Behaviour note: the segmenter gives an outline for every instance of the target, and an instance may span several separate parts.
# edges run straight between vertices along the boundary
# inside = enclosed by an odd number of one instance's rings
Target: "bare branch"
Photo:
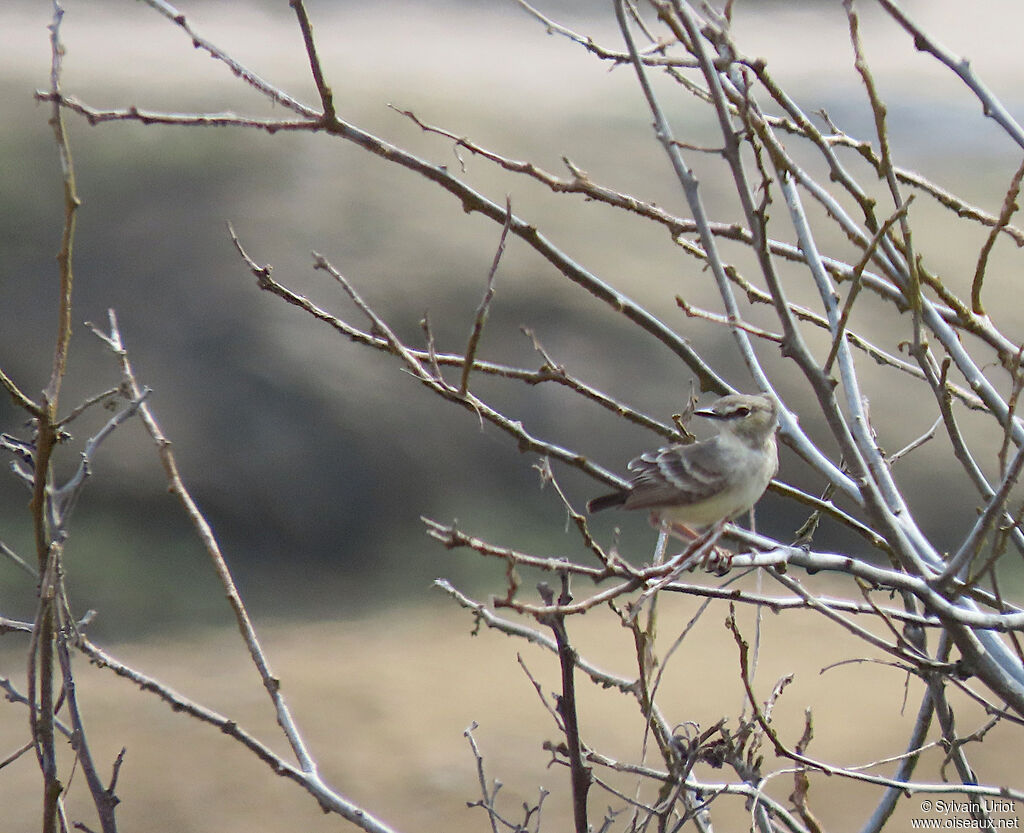
[[[290,0],[289,4],[296,14],[302,34],[313,77],[318,91],[326,118],[331,119],[335,117],[333,94],[326,82],[321,64],[316,49],[311,23],[302,0]]]
[[[493,833],[498,833],[498,817],[493,803],[500,786],[496,784],[493,791],[489,789],[484,771],[483,758],[479,751],[473,732],[479,725],[474,721],[463,733],[468,740],[476,763],[478,778],[483,798],[479,805],[487,811],[491,827]]]
[[[981,102],[984,115],[994,120],[1020,147],[1024,149],[1024,130],[1012,117],[1001,103],[981,80],[974,73],[969,61],[952,53],[932,38],[903,12],[893,0],[879,0],[880,4],[913,38],[915,48],[929,53],[955,73]]]
[[[75,645],[98,666],[109,669],[119,676],[129,680],[144,691],[154,694],[169,705],[174,710],[214,726],[227,736],[240,743],[270,767],[273,772],[299,784],[315,797],[325,810],[337,813],[369,833],[396,833],[392,829],[365,811],[330,790],[320,779],[316,773],[290,764],[244,730],[233,720],[196,703],[181,695],[154,678],[137,671],[122,663],[95,645],[87,638],[80,635]]]
[[[465,359],[459,387],[459,394],[465,396],[468,390],[469,377],[473,366],[477,349],[494,295],[494,280],[501,257],[504,251],[508,233],[512,219],[511,197],[506,197],[506,221],[503,226],[497,249],[487,276],[486,290],[475,315],[473,326],[465,351]]]
[[[1012,179],[1005,196],[1000,214],[985,242],[980,252],[971,289],[971,304],[972,312],[979,315],[984,315],[985,311],[982,305],[981,298],[982,287],[989,257],[1000,232],[1008,226],[1010,218],[1018,209],[1016,202],[1024,175],[1024,162],[1022,162]]]
[[[574,816],[576,833],[590,833],[587,800],[592,780],[591,769],[584,762],[575,689],[575,674],[577,652],[570,643],[563,615],[559,613],[545,615],[540,621],[551,628],[556,641],[562,677],[562,692],[558,698],[556,707],[564,726],[571,773]],[[558,599],[558,607],[563,610],[571,601],[568,575],[563,573],[561,579],[562,589]],[[548,607],[554,606],[555,598],[553,591],[542,584],[537,588]]]
[[[832,346],[823,366],[824,373],[829,373],[839,348],[840,342],[844,337],[852,307],[860,290],[863,271],[872,257],[883,237],[887,234],[891,228],[907,211],[913,198],[912,194],[879,228],[869,242],[861,259],[854,268],[852,284],[843,307],[835,332]]]
[[[38,418],[42,413],[41,407],[22,392],[11,378],[0,368],[0,383],[9,394],[16,405],[26,411],[31,415]]]
[[[232,58],[223,51],[201,36],[192,28],[185,15],[166,0],[142,0],[149,6],[180,28],[186,35],[194,48],[204,50],[214,59],[222,63],[237,77],[273,102],[313,120],[317,117],[317,113],[268,82]]]

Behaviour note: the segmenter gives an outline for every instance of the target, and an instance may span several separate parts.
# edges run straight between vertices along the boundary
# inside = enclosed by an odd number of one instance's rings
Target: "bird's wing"
[[[718,437],[688,445],[675,445],[642,455],[629,463],[629,469],[636,473],[630,483],[630,491],[625,503],[626,508],[636,509],[691,505],[711,498],[728,486],[728,479],[721,470],[722,457],[718,449]]]

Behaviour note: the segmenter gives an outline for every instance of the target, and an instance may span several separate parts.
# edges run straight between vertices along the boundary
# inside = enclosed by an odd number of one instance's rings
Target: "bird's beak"
[[[705,410],[695,410],[693,413],[694,416],[702,417],[712,419],[725,419],[724,415],[712,410]]]

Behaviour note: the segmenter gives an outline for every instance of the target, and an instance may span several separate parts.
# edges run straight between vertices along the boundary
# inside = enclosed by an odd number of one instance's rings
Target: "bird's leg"
[[[659,565],[664,562],[665,555],[667,548],[669,534],[669,530],[663,525],[659,525],[659,535],[655,551],[653,562],[654,565]]]
[[[665,534],[672,535],[688,544],[699,538],[700,534],[687,525],[676,522],[663,521],[656,511],[652,511],[650,518],[651,524],[659,530],[659,534]],[[661,543],[661,538],[659,538],[659,546]]]
[[[703,560],[704,569],[718,576],[723,576],[730,571],[734,554],[731,550],[715,546],[710,546]],[[716,530],[720,536],[728,521],[724,519],[714,525],[710,530]]]
[[[684,572],[693,568],[708,558],[709,553],[718,552],[715,543],[724,531],[726,521],[720,521],[699,536],[683,551],[672,557],[665,565],[667,572],[653,584],[649,585],[636,601],[631,606],[630,618],[635,618],[646,601],[651,598],[660,590],[677,579]]]
[[[757,532],[756,525],[756,521],[755,508],[752,506],[748,511],[748,528],[752,534]],[[746,552],[754,552],[752,544],[749,549],[743,551]]]
[[[713,572],[717,575],[722,576],[729,572],[734,554],[731,550],[721,547],[715,546],[714,543],[723,533],[728,520],[723,518],[705,531],[702,536],[706,543],[700,547],[704,552],[702,559],[694,564],[700,563],[706,571]]]
[[[713,546],[705,550],[704,544],[713,538],[717,539],[724,529],[726,521],[722,520],[700,533],[680,522],[661,521],[656,513],[652,512],[651,521],[659,530],[659,547],[663,546],[661,538],[667,534],[672,535],[687,544],[686,555],[696,551],[704,551],[704,557],[696,560],[687,559],[688,566],[692,569],[702,563],[707,571],[723,574],[730,570],[733,553],[726,548]],[[684,553],[680,553],[673,557],[674,560]],[[661,550],[662,557],[665,550]]]
[[[726,551],[720,548],[716,548],[713,556],[708,559],[705,563],[705,567],[710,571],[714,571],[717,575],[724,575],[731,570],[731,565],[734,554],[730,551]],[[748,514],[749,528],[752,532],[756,532],[754,510],[752,506]],[[753,548],[745,547],[739,551],[739,554],[745,554],[753,552]]]

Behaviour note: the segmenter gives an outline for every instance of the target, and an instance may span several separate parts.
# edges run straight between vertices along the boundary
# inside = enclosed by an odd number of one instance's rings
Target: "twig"
[[[85,727],[78,702],[77,691],[66,636],[68,632],[67,623],[64,624],[57,642],[57,652],[63,676],[63,692],[65,696],[73,728],[72,743],[86,780],[93,803],[96,808],[103,833],[116,833],[117,829],[115,809],[120,801],[114,791],[116,775],[109,786],[104,785],[96,768],[87,739]]]
[[[484,770],[484,761],[472,732],[479,726],[474,720],[464,731],[463,735],[468,739],[476,764],[478,780],[484,801],[478,803],[487,811],[492,833],[498,833],[498,819],[494,804],[494,800],[500,787],[497,783],[492,793],[488,786]]]
[[[0,553],[14,563],[28,575],[34,579],[38,579],[38,572],[26,561],[7,545],[0,540]]]
[[[627,22],[624,0],[617,0],[615,4],[616,16],[620,30],[626,42],[641,90],[647,102],[655,121],[655,136],[664,148],[692,212],[701,243],[708,256],[708,263],[719,289],[726,313],[730,321],[739,321],[741,317],[720,257],[715,237],[711,231],[707,214],[699,192],[698,181],[674,142],[674,137],[669,124],[649,82]],[[746,333],[738,327],[733,327],[732,332],[740,353],[753,377],[766,389],[766,381],[751,347]],[[761,241],[758,232],[752,228],[752,237],[755,251]],[[697,55],[698,63],[704,64],[701,55]],[[726,156],[730,152],[727,139]]]
[[[1024,131],[990,90],[974,73],[968,60],[955,55],[940,44],[909,18],[893,0],[879,0],[879,4],[913,37],[915,49],[929,53],[954,72],[975,95],[982,104],[984,115],[994,120],[1020,147],[1024,149]]]
[[[428,313],[424,312],[423,318],[421,320],[421,328],[423,331],[427,348],[427,359],[435,377],[439,379],[443,378],[436,348],[436,341],[431,326]]]
[[[304,770],[290,763],[243,729],[233,720],[188,699],[156,679],[123,664],[80,633],[75,644],[98,667],[107,668],[120,677],[130,680],[142,690],[153,694],[170,706],[173,711],[182,713],[216,727],[224,734],[239,743],[270,767],[273,772],[300,785],[316,799],[324,810],[336,813],[369,833],[397,833],[393,829],[358,806],[353,804],[326,785],[315,772]]]
[[[552,705],[547,697],[541,684],[532,673],[523,658],[521,654],[517,652],[517,661],[522,671],[531,684],[541,704],[551,717],[558,731],[564,734],[565,728],[562,718],[558,712],[556,707]]]
[[[971,308],[974,313],[980,315],[985,315],[985,311],[981,301],[982,288],[989,257],[1000,232],[1008,226],[1011,217],[1019,209],[1016,201],[1020,192],[1021,184],[1024,179],[1024,162],[1022,162],[1013,177],[1005,195],[999,216],[986,239],[980,252],[971,289]]]
[[[80,463],[75,472],[62,487],[52,490],[50,499],[55,528],[62,532],[66,532],[70,517],[84,488],[87,479],[91,474],[94,455],[104,440],[118,427],[137,413],[139,407],[151,393],[151,389],[143,388],[138,397],[132,398],[105,423],[98,432],[87,441],[81,455]],[[87,321],[86,326],[95,329]]]
[[[57,632],[57,588],[60,582],[62,548],[51,526],[49,493],[52,473],[51,458],[61,433],[56,426],[60,392],[67,365],[72,329],[73,251],[79,202],[72,156],[61,106],[53,103],[49,122],[54,135],[62,174],[64,217],[60,249],[57,256],[59,278],[58,319],[50,378],[42,393],[42,406],[34,411],[36,432],[33,460],[32,498],[30,502],[39,577],[38,602],[30,647],[28,693],[30,703],[29,722],[37,757],[43,777],[42,831],[51,833],[57,829],[64,786],[59,779],[54,736],[55,712],[55,644]],[[64,49],[60,33],[64,9],[54,0],[52,21],[49,26],[51,52],[50,93],[60,95]],[[14,397],[16,389],[5,382],[5,386]]]
[[[33,743],[30,741],[19,748],[0,761],[0,770],[1,770],[10,764],[15,762],[25,754],[33,750]]]
[[[673,441],[679,441],[681,437],[679,430],[629,406],[569,373],[563,364],[554,360],[541,343],[535,332],[530,327],[520,327],[522,333],[530,340],[534,350],[542,357],[543,363],[537,371],[518,372],[514,375],[502,374],[508,378],[518,378],[528,384],[537,384],[543,382],[552,381],[562,385],[618,416],[628,421]],[[492,367],[477,362],[477,368],[492,373]],[[465,357],[456,357],[461,363]]]
[[[444,398],[475,414],[480,419],[489,422],[516,439],[520,452],[532,451],[561,461],[607,483],[620,484],[622,479],[589,460],[585,455],[537,438],[527,431],[521,421],[512,419],[491,407],[471,392],[461,393],[453,386],[424,368],[422,354],[409,348],[394,332],[381,316],[363,300],[352,284],[328,261],[321,255],[314,253],[314,267],[326,272],[339,283],[356,306],[368,319],[376,332],[380,332],[390,351],[403,360],[408,371],[419,381]],[[270,281],[268,268],[264,281]]]
[[[859,19],[854,9],[853,0],[842,0],[847,14],[850,37],[855,56],[854,67],[860,75],[870,103],[875,122],[875,129],[879,144],[880,160],[880,171],[886,182],[894,204],[900,209],[905,205],[895,173],[887,127],[887,110],[879,95],[865,57],[860,36]],[[912,242],[910,225],[905,213],[898,213],[902,239],[902,250],[907,278],[905,294],[913,317],[913,344],[916,348],[922,341],[922,311],[921,278],[918,262]]]
[[[502,228],[497,249],[487,276],[486,290],[474,317],[473,327],[464,353],[465,357],[459,388],[460,395],[465,396],[468,390],[469,379],[479,342],[488,317],[489,309],[494,297],[494,280],[500,260],[505,249],[506,241],[513,217],[510,196],[506,196],[506,221]]]
[[[231,114],[191,115],[151,113],[134,108],[117,111],[97,111],[69,97],[59,97],[60,104],[80,113],[93,123],[111,120],[135,120],[149,124],[209,125],[230,125],[261,128],[271,133],[281,130],[317,131],[323,127],[318,119],[296,122],[242,118]],[[694,221],[670,217],[656,207],[598,186],[590,186],[583,180],[580,188],[552,186],[554,190],[579,191],[594,200],[612,196],[611,202],[665,223],[677,235],[696,228]],[[958,305],[956,312],[942,307],[935,311],[954,325],[963,327],[996,346],[1000,343],[999,334],[976,318],[963,319],[960,313],[967,308]],[[864,284],[879,292],[899,306],[903,297],[899,290],[866,271],[862,277]],[[713,233],[731,239],[750,240],[750,234],[735,224],[709,223],[708,227]],[[542,246],[541,252],[574,281],[578,266]],[[768,245],[772,252],[794,261],[802,261],[802,255],[796,247],[773,240]],[[839,280],[848,275],[852,267],[823,257],[824,264]],[[357,130],[352,139],[372,150],[378,149],[376,138]],[[626,302],[624,310],[621,304],[600,290],[594,293],[633,318],[632,304]],[[517,165],[523,166],[523,173],[542,172],[530,163],[507,162],[511,170]],[[946,204],[973,217],[969,209],[947,195]],[[393,147],[381,148],[380,154],[389,157],[399,151]],[[707,378],[706,368],[694,368],[702,380]],[[959,390],[958,395],[969,401],[977,401],[968,393]],[[682,344],[669,345],[690,362],[681,351]],[[40,100],[52,100],[48,93],[38,93]],[[656,336],[669,344],[667,332]],[[489,209],[487,214],[498,221],[503,215],[495,216]],[[857,338],[852,340],[859,347],[864,340]],[[580,284],[596,286],[583,279]],[[447,188],[458,195],[459,188]],[[989,223],[985,217],[980,217],[988,226],[996,221]],[[411,160],[407,167],[418,168]],[[720,390],[720,386],[712,385],[712,389]],[[517,227],[515,233],[522,235]]]
[[[727,388],[724,383],[689,346],[643,309],[584,270],[557,250],[531,226],[515,219],[511,229],[551,262],[566,276],[620,311],[675,351],[700,378],[703,387],[724,392]],[[323,125],[328,131],[422,174],[459,197],[466,211],[478,210],[495,220],[504,220],[506,214],[497,206],[449,175],[443,168],[431,166],[359,129],[336,118],[325,119]],[[223,61],[238,75],[264,93],[312,119],[316,114],[274,88],[193,32],[182,14],[162,0],[145,0],[188,32],[196,46],[205,49],[215,58]]]
[[[277,773],[303,784],[304,773],[286,761],[243,729],[234,721],[189,699],[158,680],[126,665],[98,646],[87,637],[79,633],[75,646],[98,667],[108,669],[118,676],[131,681],[143,691],[153,694],[170,706],[173,710],[214,726],[226,735],[239,742]]]
[[[532,555],[509,548],[494,546],[479,538],[467,535],[452,525],[446,525],[421,515],[421,521],[427,526],[427,534],[440,542],[448,549],[466,547],[483,555],[502,559],[511,565],[531,567],[548,572],[563,572],[568,571],[591,578],[596,581],[610,576],[609,568],[599,568],[576,564],[560,558],[545,558]]]
[[[51,108],[50,124],[54,133],[63,175],[64,203],[64,223],[60,250],[57,256],[61,279],[59,301],[58,330],[51,378],[44,392],[44,398],[53,408],[59,396],[60,386],[65,372],[71,335],[71,319],[73,276],[73,251],[78,207],[80,203],[77,193],[74,165],[64,122],[63,108],[55,101]],[[55,96],[60,95],[61,78],[64,48],[60,38],[60,30],[64,9],[54,0],[54,17],[50,25],[52,61],[50,79],[50,93]]]
[[[36,711],[39,706],[33,706],[32,702],[28,697],[17,690],[9,678],[5,677],[0,677],[0,687],[5,693],[5,699],[10,702],[25,705],[32,711]],[[73,729],[58,719],[54,719],[54,728],[63,735],[66,739],[71,740],[74,734]],[[34,745],[31,741],[28,746],[30,750]],[[18,626],[17,630],[24,631],[24,628]],[[31,631],[30,625],[27,632]]]
[[[929,383],[932,387],[943,420],[946,433],[951,442],[954,457],[958,461],[979,494],[988,502],[995,492],[968,447],[952,409],[948,391],[943,386],[950,368],[950,362],[947,358],[940,368],[932,367],[929,362],[924,365]],[[1024,551],[1024,534],[1011,519],[1013,538],[1018,548]]]
[[[584,614],[594,608],[611,602],[620,597],[636,590],[642,584],[639,579],[633,578],[615,585],[608,589],[596,593],[580,601],[560,601],[556,606],[546,602],[540,605],[523,602],[511,598],[494,599],[495,607],[512,609],[519,613],[540,617],[555,615],[561,617]],[[571,571],[562,571],[562,576],[568,576]]]
[[[34,417],[38,418],[42,415],[43,411],[42,407],[36,403],[23,393],[9,376],[0,369],[0,383],[11,397],[14,403]]]
[[[243,117],[231,112],[211,113],[176,113],[146,110],[133,105],[127,108],[101,109],[89,106],[74,96],[37,90],[35,97],[38,101],[55,103],[84,117],[91,126],[115,122],[137,122],[144,125],[154,125],[188,127],[234,127],[260,129],[271,135],[281,132],[313,132],[319,129],[320,121],[315,118],[292,120]]]
[[[949,664],[933,662],[931,658],[914,649],[902,637],[895,628],[890,628],[896,637],[896,644],[890,644],[866,628],[859,626],[830,607],[821,603],[796,580],[778,571],[769,571],[769,575],[795,594],[803,598],[809,607],[816,610],[857,637],[866,644],[870,644],[884,652],[896,656],[913,667],[924,670],[931,669],[949,672]],[[888,618],[879,609],[876,613],[884,622]]]
[[[901,449],[886,458],[888,463],[891,465],[934,438],[937,432],[939,426],[943,424],[941,414],[927,431]]]
[[[590,531],[586,516],[576,510],[560,485],[547,458],[543,458],[534,466],[541,474],[543,485],[551,484],[565,509],[569,520],[576,526],[583,544],[598,560],[607,569],[611,568],[616,558],[612,553],[606,552],[593,536]]]
[[[482,157],[508,171],[528,176],[545,185],[554,193],[580,194],[591,200],[625,210],[663,225],[677,242],[693,254],[697,252],[682,236],[700,231],[695,220],[671,214],[654,204],[594,182],[588,174],[564,159],[572,174],[571,178],[562,179],[531,162],[512,159],[476,144],[468,138],[425,122],[412,111],[391,107],[411,120],[424,131],[451,139],[456,145]],[[937,192],[944,204],[989,226],[996,225],[999,219],[973,211],[953,196],[907,172],[896,169],[901,178],[923,189]],[[894,285],[875,273],[863,269],[859,277],[864,285],[901,309],[907,307],[905,295]],[[752,246],[754,241],[753,234],[739,223],[707,222],[707,228],[714,236]],[[790,261],[802,263],[805,257],[798,247],[771,238],[767,243],[770,253]],[[995,345],[991,331],[976,327],[976,322],[964,321],[954,310],[941,310],[941,314],[952,324],[965,326]],[[830,258],[823,258],[824,265],[837,280],[853,280],[853,266]],[[861,202],[868,199],[855,187],[855,183],[830,153],[829,158],[834,170],[842,173],[840,178]],[[776,88],[771,87],[785,105],[796,106]],[[1024,245],[1024,231],[1015,230],[1017,245]],[[810,137],[815,138],[828,150],[823,138],[814,130]],[[753,66],[761,72],[762,81],[767,78],[761,65],[754,62]],[[673,139],[673,145],[681,149],[684,145]],[[771,302],[770,296],[764,295],[765,300]]]
[[[918,367],[880,348],[857,333],[847,329],[844,334],[847,342],[870,357],[880,365],[892,367],[919,379],[925,379],[924,372]],[[726,265],[726,273],[735,284],[741,288],[751,303],[775,304],[771,294],[753,285],[739,274],[734,267]],[[807,322],[823,330],[830,330],[830,325],[826,318],[798,304],[789,303],[790,311],[797,320]],[[853,268],[821,255],[822,266],[838,281],[853,280]],[[950,384],[951,392],[973,410],[985,410],[984,404],[980,398],[961,386]],[[683,240],[676,240],[677,244],[686,252],[703,261],[707,260],[707,254],[696,244]],[[753,334],[774,341],[778,336],[774,333],[764,333],[751,329],[742,322],[735,322],[739,326],[746,329]],[[710,314],[706,318],[717,323],[730,324],[727,317]],[[789,260],[790,253],[799,253],[798,247],[787,247],[780,253]],[[905,306],[901,295],[899,300],[890,298],[898,307]],[[770,242],[772,254],[779,254],[775,242]],[[867,274],[862,272],[859,277],[863,285],[867,281]],[[803,263],[802,252],[799,258]]]
[[[309,118],[317,118],[317,113],[271,84],[232,58],[223,51],[197,33],[191,26],[183,13],[165,0],[142,0],[148,5],[181,29],[191,42],[193,48],[205,51],[214,59],[222,63],[236,76],[272,101]]]
[[[564,368],[548,360],[536,371],[476,359],[473,363],[473,372],[520,381],[529,385],[548,383],[560,384],[619,416],[671,440],[678,440],[678,434],[670,427],[630,407],[566,372]],[[380,351],[398,355],[392,344],[380,334],[361,330],[330,314],[302,295],[294,292],[273,279],[271,265],[260,266],[246,253],[229,222],[228,227],[234,245],[258,281],[260,288],[277,296],[331,327],[354,342]],[[442,367],[464,367],[467,361],[463,355],[437,352],[428,321],[425,317],[427,338],[427,350],[420,350],[404,345],[406,351],[420,362],[426,362],[438,378]],[[537,343],[532,332],[526,328],[525,334]]]
[[[121,393],[120,386],[118,386],[89,397],[77,406],[70,412],[56,423],[57,427],[63,427],[70,423],[89,408],[97,404],[110,402],[113,398]]]
[[[539,631],[508,619],[496,615],[483,604],[471,599],[459,591],[446,579],[436,579],[433,585],[446,593],[460,606],[472,612],[476,620],[495,630],[521,639],[544,648],[554,653],[558,653],[558,646],[555,640]],[[578,668],[596,684],[605,688],[614,688],[624,693],[634,694],[636,681],[616,675],[599,668],[585,658],[577,655],[576,660]],[[664,721],[659,712],[658,719]]]
[[[693,306],[680,296],[676,296],[676,303],[688,317],[694,317],[721,325],[738,328],[760,339],[782,345],[785,339],[781,334],[775,333],[753,325],[741,320],[731,321],[728,317]]]
[[[304,772],[315,776],[317,766],[309,754],[280,691],[280,682],[272,673],[248,613],[241,598],[212,529],[181,479],[170,442],[165,436],[147,404],[142,400],[143,392],[136,379],[125,348],[114,311],[108,310],[109,332],[104,332],[94,327],[93,331],[110,347],[119,360],[126,390],[138,404],[139,414],[155,445],[166,474],[169,490],[178,498],[203,545],[220,580],[250,655],[276,711],[278,721]]]
[[[999,464],[999,477],[1005,476],[1008,455],[1013,441],[1013,434],[1012,427],[1016,422],[1016,417],[1021,395],[1024,390],[1024,368],[1022,368],[1022,359],[1024,359],[1024,344],[1022,344],[1015,356],[1013,361],[1007,369],[1010,373],[1012,382],[1010,391],[1007,397],[1007,419],[1003,431],[1003,438],[997,456]]]
[[[276,711],[277,720],[299,762],[299,769],[286,764],[276,755],[240,731],[234,722],[192,704],[186,709],[180,700],[157,682],[131,671],[100,652],[86,640],[80,646],[95,660],[134,680],[145,689],[156,692],[179,708],[216,725],[241,741],[280,774],[286,775],[304,786],[324,808],[339,814],[369,833],[392,833],[392,829],[362,808],[352,803],[323,783],[280,691],[280,682],[271,673],[269,665],[211,528],[181,480],[170,445],[145,402],[139,402],[139,412],[155,444],[168,479],[169,489],[181,502],[208,554],[221,581],[247,647]],[[109,315],[109,332],[95,331],[108,345],[120,361],[126,389],[137,400],[141,392],[128,359],[113,310]]]
[[[631,60],[628,54],[605,48],[596,43],[592,37],[581,35],[554,21],[544,15],[524,0],[514,0],[519,6],[545,26],[549,34],[557,34],[584,48],[590,53],[603,60],[610,60],[617,64],[627,63]],[[692,58],[678,58],[652,54],[643,54],[642,59],[645,64],[654,67],[694,67],[695,63]],[[663,45],[658,43],[652,45],[651,49],[661,49]]]
[[[823,372],[828,374],[835,359],[841,342],[844,337],[851,310],[862,285],[862,278],[863,272],[884,236],[888,233],[892,226],[906,213],[913,199],[912,194],[877,230],[868,244],[861,258],[854,267],[852,284],[843,307],[834,335],[831,348],[823,367]]]
[[[963,747],[967,741],[958,738],[952,709],[945,695],[944,688],[938,680],[932,679],[929,684],[933,708],[941,728],[947,757],[941,769],[945,775],[945,763],[952,760],[962,782],[969,784],[977,783],[976,776],[967,759]],[[980,829],[992,829],[993,825],[991,819],[983,806],[976,802],[966,809]]]
[[[1004,506],[1011,490],[1016,483],[1024,467],[1024,446],[1018,449],[1008,468],[999,487],[990,499],[984,510],[957,551],[948,561],[943,571],[934,579],[936,586],[942,587],[954,577],[960,577],[962,572],[976,555],[996,520],[1004,515]]]
[[[509,565],[527,567],[551,573],[565,572],[595,581],[613,577],[646,581],[663,575],[672,565],[638,569],[630,566],[619,558],[609,558],[602,569],[559,558],[543,558],[509,548],[493,545],[477,537],[468,535],[455,527],[424,517],[427,533],[448,548],[466,547],[484,556],[502,559]],[[665,591],[710,599],[725,600],[765,607],[775,613],[811,608],[809,597],[817,604],[839,612],[864,615],[882,615],[909,625],[934,628],[943,626],[939,619],[889,607],[883,608],[818,594],[811,596],[805,592],[789,598],[747,592],[732,588],[679,583],[674,581],[664,586]],[[446,581],[438,580],[437,585],[451,594],[464,606],[473,610],[486,621],[493,613],[460,595]],[[741,568],[752,564],[751,557],[739,555],[734,558],[734,566]],[[878,573],[872,572],[870,581],[883,585],[887,583]],[[1010,625],[990,621],[987,626],[1004,630]],[[823,564],[813,559],[811,569],[820,570]],[[1024,619],[1015,622],[1014,626],[1024,630]],[[531,613],[545,609],[537,607],[524,611]],[[517,630],[510,635],[525,636],[525,632]],[[786,554],[775,561],[788,559],[792,555]],[[537,641],[532,635],[529,641]]]
[[[749,654],[749,646],[741,634],[734,616],[734,612],[730,609],[730,615],[726,621],[726,627],[732,634],[738,648],[741,678],[754,718],[778,755],[790,759],[804,767],[821,771],[833,775],[837,770],[815,761],[793,750],[787,749],[770,723],[770,719],[761,708],[754,693],[750,679],[748,662]]]
[[[322,68],[316,49],[311,23],[302,0],[290,0],[289,4],[297,16],[312,74],[323,106],[325,118],[331,119],[335,118],[335,110],[333,100],[333,94],[326,82]]]

